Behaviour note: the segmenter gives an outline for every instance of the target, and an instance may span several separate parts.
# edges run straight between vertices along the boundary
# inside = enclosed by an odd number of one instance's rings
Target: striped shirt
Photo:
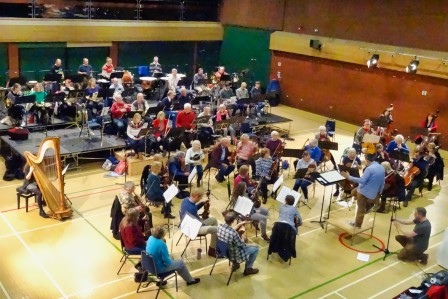
[[[271,157],[270,157],[267,159],[260,158],[256,160],[256,175],[262,177],[269,176],[271,172],[271,168],[273,163],[273,161]]]

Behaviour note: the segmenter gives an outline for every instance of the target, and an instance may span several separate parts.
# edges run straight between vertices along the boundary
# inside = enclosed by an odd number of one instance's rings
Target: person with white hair
[[[357,155],[357,153],[356,149],[352,147],[348,149],[346,155],[344,155],[342,161],[342,165],[343,165],[350,168],[354,168],[358,169],[357,177],[359,177],[359,171],[361,168],[361,161]],[[343,188],[343,191],[347,192],[351,192],[352,189],[356,187],[356,184],[345,184],[345,182],[344,182],[340,184],[341,188]],[[338,187],[333,195],[334,197],[339,196],[340,191]]]
[[[320,141],[331,141],[329,135],[328,135],[326,127],[322,125],[323,126],[319,126],[319,133],[318,131],[315,135],[315,139],[319,142]],[[329,155],[329,159],[333,165],[334,169],[337,169],[337,165],[335,161],[334,157],[330,151],[331,150],[323,149],[322,150],[322,154],[321,161],[325,161],[324,162],[328,161],[328,157]]]
[[[192,147],[191,146],[190,143],[193,139],[193,122],[196,117],[195,113],[192,110],[191,104],[187,103],[185,103],[183,111],[178,112],[176,119],[176,127],[179,128],[185,128],[185,132],[182,137],[184,145],[188,148]]]
[[[202,150],[201,146],[201,142],[198,140],[194,140],[192,143],[192,147],[187,150],[185,159],[185,163],[190,166],[189,167],[191,173],[195,167],[196,168],[197,174],[197,187],[200,187],[200,185],[203,175],[203,169],[202,164],[204,160],[205,156],[204,152]]]
[[[111,113],[113,122],[117,128],[120,134],[124,134],[126,132],[127,126],[127,119],[124,114],[130,111],[130,109],[129,105],[125,104],[122,97],[120,93],[114,93],[113,98],[114,98],[114,102],[111,107]]]
[[[126,214],[128,210],[132,208],[136,208],[140,213],[146,207],[142,205],[144,204],[139,204],[135,199],[134,195],[135,187],[135,183],[131,181],[127,181],[123,186],[123,190],[117,196],[119,201],[121,205],[121,209],[123,214]]]
[[[280,137],[279,133],[275,130],[271,132],[271,137],[266,143],[265,147],[269,149],[270,150],[270,154],[274,159],[277,155],[277,150],[282,143],[282,142],[279,137]]]
[[[178,84],[181,79],[178,74],[176,68],[173,68],[171,72],[172,73],[168,75],[168,88],[177,92],[179,91],[179,89]]]
[[[248,99],[249,97],[249,92],[247,88],[247,84],[245,82],[241,82],[241,87],[236,90],[236,97],[238,101],[242,99]],[[243,115],[245,110],[247,106],[246,105],[239,102],[237,102],[235,109],[234,107],[233,115],[235,115],[236,111],[239,110],[241,111],[241,115]]]
[[[172,177],[174,181],[178,181],[178,187],[180,191],[177,197],[182,199],[190,194],[184,190],[188,185],[188,177],[190,173],[189,169],[182,168],[185,163],[185,153],[181,151],[178,151],[175,156],[171,157],[168,161],[168,169],[170,177]]]
[[[190,104],[193,98],[193,97],[192,93],[188,91],[185,87],[181,87],[180,90],[180,94],[177,99],[176,102],[177,102],[175,105],[175,110],[179,110],[183,108],[185,104],[189,103]]]
[[[115,93],[122,93],[124,91],[124,87],[119,83],[119,79],[118,78],[114,78],[111,80],[111,84],[109,88],[109,89],[113,89]]]
[[[396,151],[398,151],[405,154],[409,154],[409,149],[405,143],[404,142],[404,136],[399,134],[395,136],[394,140],[393,140],[388,144],[386,148],[386,152],[390,154]]]
[[[321,163],[322,153],[321,149],[318,146],[318,142],[316,139],[312,139],[308,142],[310,143],[306,146],[305,145],[305,150],[308,150],[310,153],[311,157],[317,164],[318,165]]]
[[[159,62],[159,60],[157,56],[154,56],[153,61],[149,66],[150,74],[154,75],[154,73],[158,73],[162,72],[162,66]]]
[[[211,159],[209,163],[211,167],[214,167],[219,169],[218,173],[215,177],[218,182],[223,182],[228,175],[234,171],[235,168],[236,167],[229,162],[229,158],[231,154],[228,148],[230,144],[230,138],[224,137],[214,148],[211,154]]]

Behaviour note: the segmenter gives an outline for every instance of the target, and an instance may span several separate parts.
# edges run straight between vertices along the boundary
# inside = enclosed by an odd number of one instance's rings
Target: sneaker
[[[194,278],[193,281],[187,282],[187,284],[188,286],[196,284],[200,282],[200,278]]]
[[[421,258],[420,262],[422,265],[426,265],[428,260],[428,256],[430,255],[426,254],[423,254],[422,259]]]
[[[259,273],[259,270],[255,268],[246,268],[244,271],[244,275],[246,276],[255,274]]]
[[[176,219],[174,218],[176,217],[171,214],[165,214],[164,217],[166,219]]]

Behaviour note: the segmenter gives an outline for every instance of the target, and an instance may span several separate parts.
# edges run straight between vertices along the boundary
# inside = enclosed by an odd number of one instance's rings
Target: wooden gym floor
[[[415,206],[423,206],[427,208],[432,227],[429,252],[430,257],[427,265],[399,262],[394,254],[383,261],[383,252],[378,252],[373,246],[387,243],[390,214],[377,214],[373,240],[364,234],[355,238],[352,250],[339,242],[350,246],[350,240],[345,237],[342,229],[329,225],[327,234],[318,224],[309,221],[319,219],[323,192],[323,186],[316,186],[314,198],[310,195],[310,208],[301,207],[300,211],[304,220],[296,245],[298,256],[290,266],[282,261],[275,254],[266,260],[268,244],[260,238],[255,238],[254,230],[249,230],[249,240],[261,247],[255,266],[261,270],[258,275],[244,277],[240,269],[235,273],[229,286],[225,284],[230,271],[226,261],[218,262],[213,275],[209,275],[213,259],[203,254],[202,259],[197,261],[196,250],[200,245],[198,241],[191,243],[184,259],[193,276],[202,278],[200,284],[188,287],[180,278],[179,293],[175,291],[174,280],[170,280],[167,286],[160,294],[160,298],[224,298],[237,295],[241,298],[390,298],[411,286],[419,286],[423,272],[435,272],[441,269],[436,262],[437,250],[448,222],[445,212],[448,208],[446,181],[436,185],[431,192],[425,191],[422,198],[415,196],[409,207],[398,210],[398,218],[410,217]],[[152,298],[155,294],[154,283],[140,295],[135,293],[137,285],[133,280],[134,268],[132,262],[127,262],[120,275],[116,275],[121,255],[118,241],[113,238],[110,232],[110,208],[114,197],[120,190],[124,178],[105,178],[100,162],[86,165],[80,170],[68,172],[66,180],[66,193],[73,203],[74,214],[72,218],[63,222],[39,217],[37,208],[34,204],[27,214],[23,208],[17,211],[15,189],[22,183],[18,181],[1,182],[0,221],[0,250],[2,254],[0,261],[0,298]],[[312,137],[319,125],[325,123],[325,118],[284,106],[274,107],[272,112],[293,119],[291,135],[296,141],[287,141],[287,148],[301,148],[308,137]],[[228,202],[225,183],[219,184],[212,178],[212,194],[217,197],[211,199],[211,215],[223,221],[221,214]],[[340,149],[335,155],[337,162],[344,148],[350,146],[356,127],[338,121],[336,139]],[[348,218],[354,212],[348,212],[344,206],[334,202],[332,217]],[[267,206],[272,208],[268,225],[269,230],[278,216],[276,209],[279,205],[273,199],[269,199]],[[399,250],[399,244],[393,239],[397,232],[393,226],[390,247],[391,251]],[[369,262],[357,260],[358,251],[375,252],[369,254]],[[155,225],[166,223],[158,210],[153,209]],[[173,248],[174,257],[178,259],[185,243],[183,239],[179,245]],[[180,200],[175,198],[173,215],[178,215]],[[292,173],[286,181],[286,186],[293,186]],[[327,207],[330,192],[327,188],[325,202]],[[172,245],[172,239],[167,239],[169,250]],[[139,177],[127,177],[138,183]],[[180,233],[175,231],[174,237],[177,241]]]

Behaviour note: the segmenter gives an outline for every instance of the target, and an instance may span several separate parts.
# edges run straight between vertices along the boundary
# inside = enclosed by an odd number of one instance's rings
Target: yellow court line
[[[55,280],[48,271],[43,265],[40,260],[33,252],[20,235],[11,224],[4,215],[4,214],[0,212],[0,216],[10,228],[14,233],[17,238],[22,244],[28,252],[32,258],[34,263],[40,268],[55,287],[61,294],[63,298],[67,298],[67,297],[65,293]]]
[[[2,282],[0,280],[0,287],[5,295],[7,299],[11,299],[10,295],[9,294],[5,288]]]
[[[338,292],[356,284],[379,273],[380,273],[400,263],[404,263],[400,261],[397,261],[387,266],[369,274],[346,285],[323,296],[318,298],[321,299],[326,298]],[[442,243],[440,242],[437,243],[427,248],[429,249],[433,248]]]
[[[418,272],[403,280],[393,285],[388,288],[383,290],[375,295],[368,298],[369,299],[375,298],[392,289],[399,285],[412,279],[423,273],[426,273],[431,269],[439,265],[435,264],[423,270],[423,272]]]

